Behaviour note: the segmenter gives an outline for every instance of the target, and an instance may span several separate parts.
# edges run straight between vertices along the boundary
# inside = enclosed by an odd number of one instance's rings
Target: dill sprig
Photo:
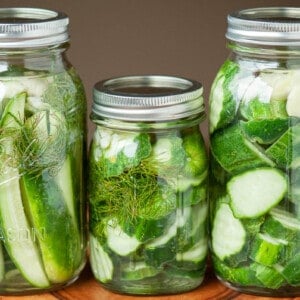
[[[7,128],[1,128],[0,131],[0,153],[1,157],[0,168],[0,174],[2,174],[6,170],[8,166],[14,168],[18,167],[20,162],[20,152],[14,147],[15,141],[21,140],[20,139],[20,129],[18,128],[13,128],[9,127]],[[11,145],[8,149],[7,146],[8,144],[12,144]]]
[[[21,157],[21,170],[25,171],[32,174],[39,174],[44,171],[54,175],[59,171],[64,161],[66,154],[66,136],[67,136],[64,117],[63,119],[56,113],[48,111],[42,111],[35,114],[28,119],[27,120],[21,130],[21,136],[15,143]]]
[[[141,161],[139,165],[125,170],[120,176],[104,177],[105,164],[101,163],[101,160],[96,162],[92,160],[90,164],[90,182],[89,189],[91,217],[90,227],[93,233],[98,237],[103,234],[105,219],[116,219],[119,224],[133,224],[138,218],[151,219],[156,219],[165,215],[176,207],[176,197],[175,192],[168,187],[165,181],[157,176],[153,169],[147,167],[144,161]]]
[[[52,76],[53,80],[45,92],[43,96],[43,101],[50,104],[52,108],[64,114],[67,120],[69,128],[77,128],[78,124],[83,125],[85,118],[86,108],[85,93],[83,85],[80,79],[73,68],[71,68],[66,72],[59,73]]]

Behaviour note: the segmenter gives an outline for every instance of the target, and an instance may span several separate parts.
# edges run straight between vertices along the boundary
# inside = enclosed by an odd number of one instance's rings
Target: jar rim
[[[227,16],[228,28],[227,26],[226,38],[234,42],[262,45],[279,46],[300,46],[300,7],[261,7],[259,8],[253,8],[237,11],[232,13]]]
[[[100,81],[95,84],[93,91],[93,99],[92,112],[97,116],[127,121],[160,121],[177,120],[195,115],[196,116],[200,114],[204,111],[203,90],[201,83],[183,77],[160,75],[136,75],[128,76],[118,77]]]
[[[69,40],[68,28],[69,22],[69,18],[65,13],[53,10],[27,7],[11,7],[7,8],[0,8],[0,48],[27,48],[47,46],[64,43]]]

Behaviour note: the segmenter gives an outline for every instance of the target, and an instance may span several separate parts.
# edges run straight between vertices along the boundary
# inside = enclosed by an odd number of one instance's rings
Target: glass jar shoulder
[[[175,168],[177,168],[179,163],[184,165],[184,157],[189,156],[192,158],[198,157],[203,160],[203,165],[206,166],[206,151],[204,141],[198,125],[184,128],[175,128],[156,130],[147,130],[146,128],[140,127],[139,131],[115,129],[117,128],[111,128],[97,124],[91,146],[92,154],[97,161],[102,159],[111,157],[110,161],[117,164],[116,157],[125,155],[129,159],[135,156],[138,161],[145,159],[147,160],[153,153],[157,156],[156,160],[157,165],[161,159],[162,164],[164,160],[170,160],[169,164]],[[125,162],[124,167],[129,167]]]
[[[299,117],[300,113],[297,107],[297,96],[300,92],[299,84],[300,78],[300,68],[291,68],[287,65],[284,66],[277,63],[263,60],[252,60],[245,58],[227,59],[220,69],[213,83],[210,95],[210,133],[220,128],[225,127],[236,119],[244,119],[248,120],[253,118],[258,119],[266,118]]]
[[[22,67],[12,66],[0,73],[0,101],[4,102],[8,99],[17,96],[18,94],[25,93],[29,101],[36,102],[31,105],[41,105],[46,103],[55,106],[57,109],[62,111],[66,109],[70,109],[70,106],[78,106],[76,102],[84,100],[84,92],[82,84],[78,76],[72,67],[67,69],[63,69],[58,71],[30,70]]]

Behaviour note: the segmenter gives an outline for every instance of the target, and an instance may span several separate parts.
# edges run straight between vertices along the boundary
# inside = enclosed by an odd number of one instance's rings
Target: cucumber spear
[[[1,140],[2,151],[0,155],[0,160],[3,164],[1,168],[0,183],[0,220],[5,242],[5,246],[9,255],[23,276],[33,285],[37,287],[49,287],[49,282],[45,273],[42,261],[36,244],[32,237],[29,233],[27,238],[20,238],[19,232],[31,232],[31,228],[25,214],[20,190],[19,181],[20,174],[18,169],[10,162],[6,162],[6,157],[11,156],[14,150],[14,139],[17,136],[24,121],[24,110],[26,94],[22,93],[10,99],[6,106],[0,123],[2,130],[2,142]]]

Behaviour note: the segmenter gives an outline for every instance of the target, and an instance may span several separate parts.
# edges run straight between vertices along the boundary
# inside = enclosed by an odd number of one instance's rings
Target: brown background
[[[166,74],[182,76],[194,79],[203,83],[207,100],[212,81],[220,65],[228,55],[225,37],[227,14],[239,9],[262,6],[300,6],[300,0],[187,0],[27,0],[0,0],[0,7],[17,6],[28,6],[46,8],[64,11],[70,18],[71,47],[68,52],[68,56],[83,80],[87,92],[89,112],[91,105],[92,86],[99,80],[120,75],[143,74]],[[89,121],[90,134],[92,131],[92,127]],[[207,136],[205,125],[203,134]]]

